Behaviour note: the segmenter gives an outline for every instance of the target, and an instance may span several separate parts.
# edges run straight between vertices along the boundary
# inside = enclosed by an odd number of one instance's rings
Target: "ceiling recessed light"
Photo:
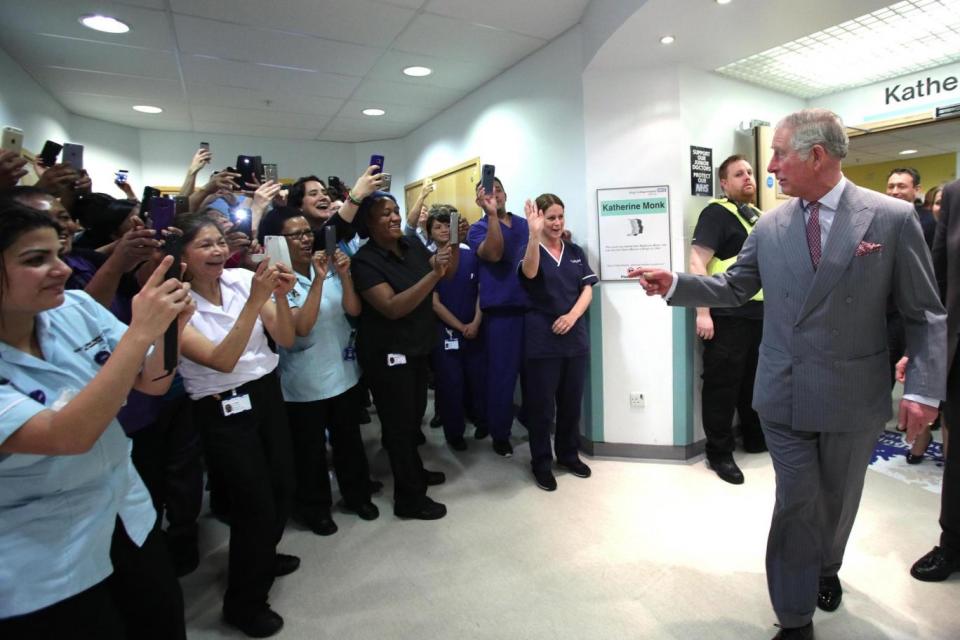
[[[150,114],[157,114],[162,113],[163,109],[155,106],[145,105],[137,105],[132,107],[135,111],[143,113]]]
[[[383,109],[375,108],[367,108],[362,111],[363,114],[369,116],[381,116],[385,115],[385,111]]]
[[[432,73],[432,69],[426,67],[420,66],[411,66],[403,69],[403,73],[409,76],[418,77],[428,76]]]
[[[662,37],[659,40],[662,45],[667,45],[671,44],[675,42],[675,40],[674,36],[670,35],[666,35]]]
[[[720,5],[725,5],[730,3],[732,1],[730,0],[716,0],[716,3]]]
[[[80,23],[89,28],[98,31],[116,34],[125,33],[129,31],[131,27],[113,17],[96,14],[98,15],[89,15],[83,16],[79,19]]]
[[[899,155],[910,155],[918,153],[918,149],[905,149],[901,151],[900,150]]]

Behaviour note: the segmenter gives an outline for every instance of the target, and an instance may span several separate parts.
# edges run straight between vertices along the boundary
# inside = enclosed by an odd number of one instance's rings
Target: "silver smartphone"
[[[2,133],[2,150],[14,152],[19,155],[22,151],[23,137],[23,131],[17,128],[8,126],[3,128]]]
[[[271,164],[263,163],[264,181],[278,181],[278,172],[276,164]]]
[[[459,225],[460,215],[457,211],[450,214],[450,223],[449,242],[450,246],[455,246],[459,245]]]
[[[390,192],[391,188],[392,178],[392,174],[386,173],[382,173],[383,181],[383,188],[382,190],[386,192]]]
[[[68,143],[63,144],[63,162],[71,165],[73,169],[79,172],[83,170],[83,145]]]

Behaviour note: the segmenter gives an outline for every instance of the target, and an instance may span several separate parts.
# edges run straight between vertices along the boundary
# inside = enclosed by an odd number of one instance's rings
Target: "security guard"
[[[765,451],[766,447],[758,417],[752,406],[753,387],[762,332],[763,310],[762,292],[740,308],[726,309],[697,308],[696,333],[703,341],[702,418],[706,439],[706,454],[708,463],[721,479],[734,484],[742,484],[745,478],[733,458],[735,442],[732,422],[735,408],[739,415],[744,450],[752,453]],[[718,170],[720,185],[726,197],[711,201],[701,213],[694,231],[690,256],[690,271],[697,274],[710,275],[725,272],[733,263],[761,213],[752,203],[757,191],[752,168],[744,156],[734,155],[723,161]]]

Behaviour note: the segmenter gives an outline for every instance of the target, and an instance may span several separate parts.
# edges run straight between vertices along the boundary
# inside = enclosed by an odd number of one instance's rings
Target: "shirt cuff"
[[[671,286],[667,292],[663,297],[665,301],[669,302],[678,284],[678,276],[677,272],[671,272],[673,279]]]
[[[940,406],[941,401],[936,398],[928,397],[915,394],[903,394],[903,400],[911,401],[915,402],[936,408]]]

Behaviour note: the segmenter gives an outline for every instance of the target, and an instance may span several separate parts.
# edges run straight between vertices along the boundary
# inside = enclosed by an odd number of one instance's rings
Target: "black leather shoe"
[[[447,439],[447,441],[451,448],[457,451],[464,451],[468,449],[467,443],[463,436],[455,436]]]
[[[937,582],[945,580],[954,572],[960,571],[960,556],[936,545],[932,550],[915,562],[911,568],[910,573],[915,579],[927,582]]]
[[[486,438],[490,434],[487,428],[483,426],[476,426],[474,432],[474,438],[477,440],[481,440]]]
[[[923,453],[915,455],[911,452],[907,452],[906,457],[906,462],[911,465],[914,465],[922,463],[925,457]]]
[[[742,472],[732,458],[721,458],[723,459],[708,460],[709,467],[723,480],[729,483],[737,485],[744,483],[744,477]]]
[[[337,532],[338,528],[329,512],[317,515],[305,516],[302,519],[304,524],[316,534],[322,536],[330,536]]]
[[[431,420],[429,424],[430,428],[437,429],[442,427],[442,421],[439,415],[437,413]]]
[[[419,428],[414,437],[414,441],[417,446],[424,445],[426,442],[426,438],[423,432]]]
[[[533,474],[538,487],[546,491],[551,492],[557,490],[557,482],[553,474],[548,468],[544,470],[533,470]]]
[[[415,507],[395,505],[394,510],[394,514],[398,517],[410,519],[429,520],[434,520],[442,518],[446,515],[447,511],[446,506],[427,497],[424,498],[420,505]]]
[[[743,440],[743,448],[746,453],[762,453],[768,451],[768,449],[764,438],[761,434],[759,437],[745,437]]]
[[[379,516],[379,511],[375,504],[368,502],[355,505],[347,505],[341,501],[340,506],[344,512],[356,514],[358,516],[362,519],[368,521],[376,520]]]
[[[782,628],[772,640],[814,640],[813,626],[811,622],[802,627],[792,628]]]
[[[284,622],[281,616],[267,606],[262,609],[258,610],[251,614],[247,613],[242,614],[232,613],[228,609],[223,609],[223,620],[229,625],[238,629],[248,636],[255,638],[264,638],[274,635],[282,629]]]
[[[824,611],[829,612],[835,611],[839,607],[842,597],[842,588],[838,576],[821,576],[819,582],[817,604],[818,608]]]
[[[592,472],[589,466],[584,463],[581,460],[577,459],[571,462],[559,462],[558,460],[557,466],[567,470],[574,475],[581,478],[587,478],[591,476]]]
[[[372,423],[372,418],[369,412],[366,408],[361,408],[359,415],[358,422],[360,425],[364,425]]]
[[[512,457],[513,453],[513,448],[509,440],[493,440],[493,448],[494,452],[503,457]]]
[[[368,482],[369,492],[372,494],[376,494],[382,491],[384,486],[382,482],[371,478]]]
[[[280,577],[288,575],[296,571],[299,567],[301,562],[299,557],[286,554],[276,553],[275,569],[274,572],[275,577]]]
[[[446,479],[444,473],[439,471],[434,471],[424,470],[424,472],[427,486],[434,486],[439,485],[444,483]]]

